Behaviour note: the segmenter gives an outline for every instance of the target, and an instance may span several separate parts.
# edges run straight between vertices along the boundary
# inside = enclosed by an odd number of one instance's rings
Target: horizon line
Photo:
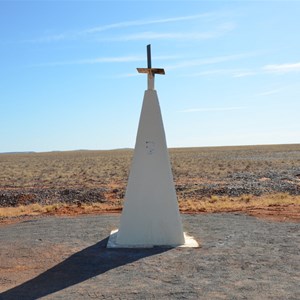
[[[82,152],[87,151],[85,152],[94,151],[120,151],[133,150],[136,148],[127,147],[122,147],[124,148],[101,149],[80,149],[64,150],[60,150],[38,151],[7,151],[1,152],[0,150],[0,155],[3,154],[34,154],[45,153],[66,152]],[[295,145],[300,145],[300,143],[285,143],[281,144],[275,143],[267,143],[265,144],[247,144],[225,145],[215,145],[195,146],[191,146],[167,147],[167,149],[180,149],[201,148],[218,148],[229,147],[227,148],[234,147],[251,147],[270,146],[274,146]]]

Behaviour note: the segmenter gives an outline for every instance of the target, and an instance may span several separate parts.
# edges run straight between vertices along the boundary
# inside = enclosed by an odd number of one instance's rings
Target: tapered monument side
[[[184,238],[175,189],[171,170],[164,129],[157,94],[155,90],[146,90],[145,92],[133,159],[127,188],[125,198],[125,203],[122,214],[119,231],[117,237],[117,244],[152,245],[175,245],[184,244]]]

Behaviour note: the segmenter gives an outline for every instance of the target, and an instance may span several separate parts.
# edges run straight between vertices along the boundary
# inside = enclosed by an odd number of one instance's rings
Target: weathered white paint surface
[[[151,82],[148,88],[145,92],[133,159],[127,188],[125,198],[125,203],[121,217],[120,226],[116,239],[116,244],[122,247],[122,245],[135,247],[139,245],[147,246],[160,245],[180,245],[185,243],[181,219],[179,212],[177,199],[171,170],[164,129],[157,94]]]

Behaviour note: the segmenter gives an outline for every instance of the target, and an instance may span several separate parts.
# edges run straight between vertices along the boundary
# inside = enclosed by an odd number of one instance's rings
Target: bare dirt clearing
[[[299,250],[300,238],[300,223],[278,222],[268,221],[237,213],[218,214],[184,215],[183,222],[185,230],[200,242],[201,247],[197,249],[165,249],[157,248],[145,250],[105,249],[106,239],[110,231],[118,226],[119,216],[103,215],[99,216],[57,217],[41,218],[0,227],[1,242],[0,247],[0,299],[58,299],[271,299],[300,299],[300,254]]]

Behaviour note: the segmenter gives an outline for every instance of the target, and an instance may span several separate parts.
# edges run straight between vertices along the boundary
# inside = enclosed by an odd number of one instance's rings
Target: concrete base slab
[[[178,248],[176,247],[185,248],[196,248],[200,247],[198,243],[194,238],[194,237],[187,235],[185,231],[184,234],[185,242],[184,244],[176,245],[125,245],[121,245],[117,243],[117,239],[118,229],[111,231],[109,239],[107,244],[107,248],[156,248]]]

